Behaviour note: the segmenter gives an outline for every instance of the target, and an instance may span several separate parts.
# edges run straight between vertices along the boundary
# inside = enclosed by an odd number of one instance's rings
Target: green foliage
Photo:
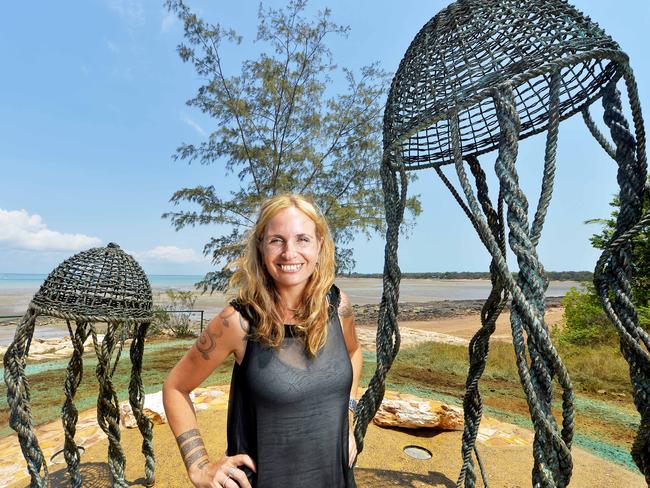
[[[185,337],[196,336],[192,326],[190,309],[192,310],[196,301],[196,297],[194,293],[190,291],[180,291],[169,289],[165,293],[165,304],[154,306],[154,319],[151,334],[156,335],[168,331],[175,337]]]
[[[382,150],[381,137],[381,119],[388,76],[376,63],[363,67],[357,75],[347,68],[337,69],[326,41],[333,36],[345,36],[350,28],[332,23],[328,8],[312,19],[305,18],[306,0],[293,0],[283,9],[259,9],[256,44],[261,53],[257,58],[243,61],[238,74],[229,77],[222,54],[222,43],[240,44],[243,40],[235,31],[200,19],[180,0],[167,0],[166,7],[183,21],[185,42],[177,48],[182,61],[191,63],[204,83],[187,103],[212,117],[215,127],[207,140],[197,145],[183,143],[177,150],[174,159],[205,164],[219,164],[225,174],[236,174],[242,184],[238,190],[229,192],[211,185],[179,189],[171,198],[174,207],[186,202],[198,206],[197,210],[182,210],[165,213],[177,230],[186,226],[224,224],[232,227],[231,233],[212,238],[203,249],[222,270],[207,274],[201,285],[205,289],[224,289],[228,276],[227,265],[243,251],[242,238],[253,223],[256,209],[265,198],[281,193],[290,192],[310,195],[326,215],[335,241],[339,270],[351,270],[354,265],[351,249],[345,247],[359,233],[367,236],[384,230],[383,204],[379,173]],[[407,209],[412,218],[421,212],[417,196],[408,200]],[[346,87],[343,93],[330,94],[329,89],[336,76]],[[406,219],[405,229],[413,222]]]
[[[602,304],[591,283],[584,283],[585,289],[581,291],[573,286],[561,300],[564,307],[564,325],[559,336],[560,340],[570,344],[579,345],[592,345],[612,342],[617,336],[616,330],[602,308]]]
[[[650,306],[650,227],[646,227],[636,236],[632,240],[631,247],[632,265],[634,274],[631,282],[634,302],[638,309]],[[620,201],[616,195],[609,204],[614,208],[609,219],[593,219],[585,222],[591,224],[595,223],[603,226],[600,233],[592,235],[590,241],[595,248],[601,249],[605,249],[608,243],[613,237],[616,226],[616,221],[619,215]],[[643,209],[644,212],[648,211],[650,206],[646,200]],[[645,315],[647,321],[647,312],[646,310]]]

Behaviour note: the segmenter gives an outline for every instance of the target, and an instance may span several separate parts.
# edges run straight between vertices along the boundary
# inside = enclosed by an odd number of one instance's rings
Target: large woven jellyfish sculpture
[[[498,315],[510,302],[512,334],[518,370],[534,427],[532,483],[537,487],[563,487],[569,484],[572,471],[571,445],[574,431],[574,396],[569,376],[552,342],[544,318],[544,297],[548,282],[536,251],[553,189],[559,122],[581,112],[590,131],[618,167],[620,209],[613,237],[595,267],[594,281],[605,310],[619,334],[622,353],[629,364],[635,404],[642,418],[631,453],[635,462],[650,484],[650,364],[648,335],[641,329],[631,298],[630,240],[650,222],[641,207],[648,196],[645,135],[636,84],[626,53],[595,23],[564,0],[458,0],[434,16],[413,39],[393,79],[384,115],[384,150],[382,174],[387,224],[383,295],[378,323],[376,371],[358,409],[354,430],[360,447],[369,420],[373,417],[383,397],[385,377],[400,346],[397,321],[400,274],[397,257],[398,235],[407,195],[407,172],[432,167],[457,200],[492,257],[490,265],[492,288],[481,313],[481,327],[469,344],[469,369],[464,400],[463,464],[456,486],[474,487],[476,477],[473,454],[482,411],[479,381],[486,365],[490,338]],[[529,201],[519,185],[516,162],[519,140],[546,131],[546,144],[541,190],[534,216],[529,221]],[[494,202],[489,197],[485,173],[478,156],[497,150],[494,168],[499,184]],[[611,142],[596,126],[587,108],[599,99],[603,103],[605,123],[611,133]],[[632,115],[632,125],[624,118],[618,84],[625,85]],[[561,418],[556,418],[551,410],[554,381],[561,391]],[[518,278],[513,278],[506,261],[507,244],[518,262]],[[456,170],[458,190],[442,169],[447,164]],[[478,464],[487,483],[479,457]]]
[[[30,345],[38,318],[46,316],[65,320],[73,346],[73,352],[68,365],[63,390],[65,397],[61,413],[64,432],[64,454],[71,483],[76,488],[81,487],[83,483],[79,467],[80,457],[78,447],[74,439],[78,412],[74,404],[74,396],[82,378],[84,343],[91,336],[97,360],[96,374],[99,386],[97,405],[97,422],[108,437],[108,464],[113,478],[111,486],[128,487],[124,477],[125,456],[120,444],[119,405],[112,379],[126,339],[131,338],[130,355],[132,366],[129,388],[129,400],[140,431],[143,437],[142,450],[145,457],[145,471],[147,484],[154,483],[154,462],[151,421],[143,413],[144,390],[141,378],[142,361],[145,335],[152,320],[152,293],[148,279],[139,264],[115,244],[111,243],[107,247],[90,249],[77,254],[66,260],[52,271],[33,298],[4,357],[4,375],[10,412],[10,426],[17,432],[20,444],[31,478],[30,486],[41,488],[49,487],[47,462],[34,431],[30,403],[30,386],[25,371]],[[102,340],[100,333],[104,328],[105,332]]]

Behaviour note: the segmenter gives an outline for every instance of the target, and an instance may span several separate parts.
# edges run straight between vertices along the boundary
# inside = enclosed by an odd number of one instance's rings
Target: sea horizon
[[[0,273],[0,289],[37,289],[43,284],[49,273]],[[146,274],[152,287],[173,286],[192,286],[203,279],[205,275],[201,274]]]

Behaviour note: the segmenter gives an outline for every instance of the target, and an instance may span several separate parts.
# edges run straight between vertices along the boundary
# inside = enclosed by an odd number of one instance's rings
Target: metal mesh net
[[[609,81],[622,75],[619,62],[628,60],[617,44],[594,22],[563,0],[459,0],[440,12],[425,25],[412,41],[393,80],[387,103],[384,121],[384,145],[387,152],[400,159],[406,169],[418,169],[450,163],[452,159],[449,119],[458,113],[462,155],[479,155],[497,148],[500,133],[491,90],[508,80],[514,88],[515,102],[521,123],[520,139],[544,130],[548,125],[549,87],[551,73],[560,68],[560,120],[568,118],[599,97],[601,88]]]

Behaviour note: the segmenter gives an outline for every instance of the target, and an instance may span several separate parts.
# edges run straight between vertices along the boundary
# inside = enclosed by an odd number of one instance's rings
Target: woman
[[[263,203],[256,223],[249,236],[246,249],[231,280],[231,287],[238,290],[237,297],[216,317],[170,373],[163,388],[165,410],[192,483],[198,487],[251,488],[300,487],[309,486],[315,488],[356,487],[352,469],[356,454],[356,446],[351,428],[353,412],[362,365],[362,358],[349,299],[334,284],[334,245],[325,219],[313,204],[299,195],[279,195]],[[228,411],[228,451],[218,462],[210,460],[199,432],[189,393],[231,354],[235,357]]]

